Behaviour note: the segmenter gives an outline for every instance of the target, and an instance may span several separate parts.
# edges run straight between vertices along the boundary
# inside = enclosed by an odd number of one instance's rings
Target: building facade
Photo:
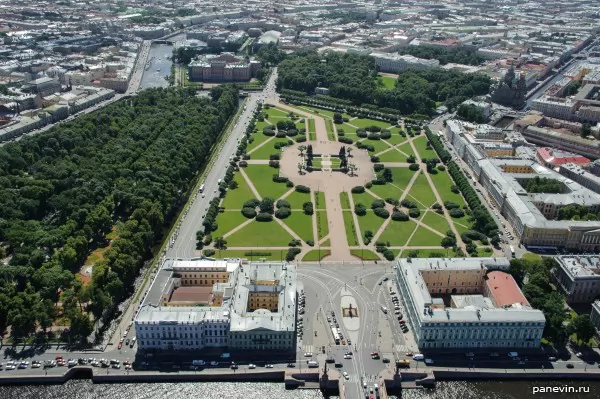
[[[253,60],[247,60],[243,58],[232,55],[234,54],[224,53],[219,55],[202,55],[190,63],[188,67],[189,78],[193,81],[212,82],[242,82],[249,81],[257,72],[261,65],[259,61]]]
[[[570,256],[558,256],[554,258],[556,262],[556,266],[553,270],[554,277],[560,288],[566,296],[567,302],[572,303],[590,303],[600,298],[600,256],[596,255]]]
[[[406,318],[411,326],[419,349],[424,351],[443,348],[453,349],[462,348],[539,348],[545,323],[543,312],[531,308],[514,282],[508,282],[499,288],[508,290],[503,295],[496,292],[491,298],[482,298],[481,293],[486,293],[485,284],[494,287],[494,283],[487,283],[489,271],[498,270],[496,276],[506,275],[501,271],[508,271],[509,263],[506,258],[422,259],[398,259],[396,273],[397,277],[398,293],[405,301]],[[452,295],[452,306],[446,306],[439,299],[445,295]],[[502,307],[495,306],[496,298],[502,298]]]

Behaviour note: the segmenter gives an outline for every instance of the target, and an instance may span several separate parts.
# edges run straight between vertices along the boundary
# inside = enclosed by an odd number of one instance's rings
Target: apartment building
[[[177,260],[165,259],[135,320],[135,327],[140,350],[176,350],[187,351],[215,347],[244,350],[291,350],[295,345],[296,319],[296,266],[283,263],[250,263],[237,259],[222,260],[204,259]]]
[[[577,154],[572,153],[548,147],[539,147],[536,153],[538,162],[543,165],[549,168],[554,168],[566,164],[576,164],[585,167],[589,165],[590,159]]]
[[[556,266],[553,270],[553,274],[556,282],[565,295],[568,303],[590,303],[600,298],[600,256],[596,255],[589,255],[575,256],[570,255],[555,257]]]
[[[545,323],[545,317],[541,311],[531,308],[513,279],[507,273],[510,264],[507,258],[454,258],[450,259],[430,258],[416,259],[409,258],[398,260],[396,272],[398,291],[405,301],[406,318],[411,326],[418,346],[423,351],[442,348],[498,348],[511,349],[539,347]]]
[[[600,141],[596,140],[591,140],[583,138],[578,135],[571,134],[547,128],[540,127],[532,125],[527,125],[521,132],[528,142],[539,145],[553,147],[575,153],[593,159],[600,157]]]
[[[575,120],[575,112],[577,108],[577,102],[569,98],[551,97],[552,96],[543,95],[532,102],[532,109],[540,112],[547,116],[568,120]]]

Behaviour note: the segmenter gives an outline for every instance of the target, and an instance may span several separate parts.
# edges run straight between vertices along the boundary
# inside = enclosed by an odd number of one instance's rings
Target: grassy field
[[[230,231],[241,224],[249,220],[241,214],[241,211],[231,211],[229,212],[224,212],[217,215],[216,221],[218,226],[217,230],[210,234],[214,237],[218,237],[223,236]]]
[[[305,105],[298,107],[298,108],[311,113],[333,119],[333,116],[334,112],[332,111],[318,108],[309,106],[304,106]]]
[[[226,239],[228,247],[287,247],[289,243],[293,238],[287,231],[275,221],[267,222],[260,222],[254,221],[234,233]]]
[[[415,172],[407,168],[395,167],[389,168],[392,172],[392,182],[384,185],[373,185],[370,190],[383,199],[390,198],[399,199],[413,177]]]
[[[359,193],[361,194],[351,193],[353,200],[354,206],[355,206],[360,203],[364,205],[369,209],[370,209],[372,203],[376,198],[367,192],[363,193]]]
[[[384,200],[387,198],[399,199],[403,191],[399,188],[393,183],[391,184],[390,183],[383,185],[373,185],[370,190]]]
[[[319,209],[323,210],[326,209],[325,197],[323,192],[318,191],[316,192],[315,193],[315,209]]]
[[[367,215],[361,216],[356,216],[359,224],[360,230],[363,235],[363,243],[364,241],[364,235],[367,230],[370,230],[373,234],[377,233],[382,224],[386,220],[376,215],[369,209],[366,214]]]
[[[404,222],[400,222],[391,220],[386,228],[378,239],[379,241],[390,242],[391,246],[405,246],[408,239],[414,230],[416,226],[415,222],[411,220]]]
[[[350,254],[360,259],[369,261],[370,260],[380,260],[381,258],[375,252],[365,249],[364,250],[360,249],[353,249]]]
[[[426,149],[428,140],[427,140],[426,136],[421,136],[419,137],[414,139],[412,142],[416,149],[419,154],[420,158],[422,159],[427,158],[425,159],[437,158],[437,155],[435,151],[430,146],[430,149]]]
[[[289,217],[282,221],[301,238],[305,242],[309,240],[314,241],[313,231],[312,216],[306,215],[301,211],[293,211]]]
[[[447,221],[443,215],[439,215],[432,211],[428,211],[421,221],[442,234],[446,234],[447,231],[451,230],[451,229]]]
[[[441,248],[439,249],[417,249],[417,258],[429,258],[433,256],[431,255],[436,255],[441,254],[445,257],[456,257],[456,255],[452,249],[445,249]],[[410,252],[416,250],[403,250],[400,257],[404,258],[408,257]],[[432,257],[438,257],[437,255]]]
[[[477,256],[480,257],[492,257],[494,253],[492,248],[490,247],[478,247],[477,250]]]
[[[295,210],[299,209],[303,209],[302,207],[305,202],[312,202],[310,193],[302,193],[295,191],[294,191],[285,198],[285,200],[289,202],[291,207],[291,209]],[[275,184],[277,183],[272,183]]]
[[[541,261],[542,259],[543,258],[539,255],[534,253],[528,252],[527,252],[523,254],[522,258],[529,261]],[[479,248],[478,249],[479,251]]]
[[[265,110],[263,107],[263,112],[264,112],[269,116],[269,120],[272,117],[279,119],[283,118],[287,118],[288,112],[274,107],[268,107],[270,108]]]
[[[366,128],[372,126],[377,126],[381,128],[389,128],[391,125],[387,122],[377,120],[367,119],[362,119],[358,118],[353,120],[350,123],[355,126],[361,128]]]
[[[340,200],[342,208],[343,209],[350,210],[351,208],[348,192],[341,192],[340,195]]]
[[[402,137],[400,134],[396,133],[400,129],[396,128],[391,130],[393,131],[391,138],[384,140],[388,143],[394,146],[395,146],[402,143],[406,141],[406,137]]]
[[[257,261],[261,258],[265,258],[265,260],[272,261],[276,261],[285,260],[286,252],[288,251],[284,249],[280,250],[232,250],[227,249],[225,250],[214,250],[216,251],[213,257],[218,258],[245,258],[250,260]]]
[[[357,232],[355,228],[353,219],[351,211],[343,211],[343,215],[346,235],[348,244],[350,246],[358,246],[359,244]]]
[[[309,262],[315,262],[321,260],[326,257],[330,255],[330,251],[328,250],[312,250],[305,254],[305,255],[302,259],[302,261]]]
[[[421,226],[419,226],[416,231],[409,243],[409,246],[440,246],[441,241],[443,237],[436,235],[429,230]]]
[[[308,129],[307,127],[308,136],[307,136],[309,141],[313,141],[316,140],[316,135],[315,120],[311,118],[309,119],[308,120]]]
[[[225,209],[241,209],[245,201],[252,199],[256,197],[246,182],[243,176],[239,173],[235,173],[233,180],[238,183],[238,187],[234,190],[228,189],[226,195],[221,204]]]
[[[446,171],[436,171],[439,173],[433,174],[429,174],[440,196],[444,201],[448,200],[456,203],[460,205],[461,207],[465,205],[465,201],[460,193],[457,194],[452,192],[451,189],[453,182],[451,178]]]
[[[274,148],[275,143],[279,142],[284,143],[288,143],[288,138],[273,138],[273,139],[259,148],[254,150],[250,155],[251,159],[256,160],[269,160],[270,155],[277,154],[281,154],[281,149]]]
[[[326,211],[316,211],[317,228],[318,236],[318,240],[320,240],[325,237],[329,234],[328,225],[328,220]]]
[[[250,153],[252,151],[257,147],[263,143],[271,138],[262,133],[262,129],[257,132],[253,133],[250,137],[251,137],[253,141],[247,145],[246,152],[246,153]],[[265,144],[265,146],[269,145],[270,144]]]
[[[393,77],[387,76],[380,76],[379,75],[378,80],[380,80],[387,89],[392,89],[395,87],[395,83],[397,79]]]
[[[369,155],[374,155],[390,148],[388,144],[381,140],[373,140],[366,139],[362,140],[362,144],[373,146],[374,150],[375,151],[369,151]]]
[[[433,192],[425,175],[422,172],[417,178],[413,184],[410,190],[409,194],[408,199],[416,202],[419,208],[428,208],[436,202],[436,198]]]
[[[327,135],[329,140],[331,141],[335,141],[336,140],[334,130],[333,121],[330,119],[325,119]]]
[[[458,219],[454,219],[453,217],[453,222],[455,227],[459,234],[461,234],[471,230],[470,225],[472,223],[469,223],[467,217],[465,217]]]
[[[250,179],[261,197],[270,197],[278,200],[283,194],[290,190],[285,183],[274,183],[272,180],[272,176],[278,173],[278,170],[267,165],[248,165],[244,170],[244,171]]]

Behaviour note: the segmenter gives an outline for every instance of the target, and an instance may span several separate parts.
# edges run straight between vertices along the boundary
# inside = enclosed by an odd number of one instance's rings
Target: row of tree
[[[420,46],[408,46],[404,47],[399,50],[399,54],[406,54],[425,59],[437,59],[443,65],[450,63],[455,63],[467,65],[480,65],[485,59],[477,55],[476,51],[462,48],[447,48],[436,46],[418,45]]]
[[[61,314],[68,318],[73,336],[84,339],[90,333],[92,320],[111,319],[116,306],[131,290],[132,284],[144,262],[152,256],[151,248],[161,239],[164,226],[176,215],[195,176],[205,162],[228,119],[237,108],[238,92],[236,86],[226,86],[209,98],[199,98],[189,91],[180,89],[150,89],[106,107],[101,110],[55,127],[51,131],[0,147],[0,239],[11,258],[9,265],[0,267],[0,330],[11,324],[11,333],[16,338],[26,336],[38,327],[46,328]],[[75,276],[91,251],[105,243],[105,237],[116,226],[117,237],[93,268],[91,283],[83,286]]]

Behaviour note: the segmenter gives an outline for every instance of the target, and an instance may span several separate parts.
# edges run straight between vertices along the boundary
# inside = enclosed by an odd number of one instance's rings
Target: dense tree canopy
[[[408,54],[419,58],[430,59],[435,59],[439,60],[440,64],[443,65],[450,63],[454,63],[470,65],[478,65],[484,61],[484,58],[478,56],[476,52],[472,50],[462,49],[456,49],[433,46],[420,45],[418,46],[407,46],[399,50],[399,54]]]
[[[350,101],[357,105],[361,104],[393,109],[404,115],[414,114],[431,115],[435,110],[436,102],[445,102],[451,110],[465,100],[474,96],[488,94],[491,83],[490,77],[479,74],[465,74],[460,72],[439,69],[427,70],[408,70],[400,72],[396,87],[389,89],[377,83],[377,67],[372,57],[353,54],[344,54],[332,52],[321,54],[312,52],[291,57],[281,63],[278,69],[278,89],[300,91],[311,94],[318,87],[328,87],[330,96]]]
[[[161,236],[165,223],[174,216],[192,179],[203,164],[227,120],[237,107],[239,94],[234,86],[226,86],[217,100],[197,97],[181,89],[152,89],[110,105],[101,110],[55,127],[49,131],[0,148],[0,238],[11,258],[9,266],[0,266],[0,331],[7,325],[13,325],[13,336],[23,336],[54,319],[54,304],[61,301],[63,312],[79,330],[82,337],[90,333],[90,318],[80,314],[85,307],[96,317],[110,317],[113,308],[126,294],[144,261],[150,257],[152,247]],[[90,252],[104,241],[104,237],[116,224],[118,237],[104,254],[104,260],[94,264],[91,284],[84,286],[74,277]]]
[[[535,178],[525,180],[523,187],[529,193],[560,193],[564,192],[563,185],[560,181],[550,178],[540,178],[539,176],[533,177]]]

